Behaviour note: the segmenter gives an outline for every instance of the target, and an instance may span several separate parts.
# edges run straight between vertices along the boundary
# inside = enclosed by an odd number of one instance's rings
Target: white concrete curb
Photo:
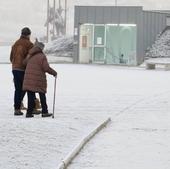
[[[102,129],[111,121],[111,118],[109,118],[106,120],[93,130],[85,137],[81,140],[79,144],[74,147],[73,149],[65,158],[57,168],[58,169],[66,169],[67,167],[71,162],[78,154],[81,150],[87,143],[90,139],[91,139]]]

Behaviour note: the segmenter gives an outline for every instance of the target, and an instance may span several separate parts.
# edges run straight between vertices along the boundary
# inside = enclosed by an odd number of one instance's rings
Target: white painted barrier
[[[66,169],[67,167],[71,162],[77,155],[89,140],[91,139],[102,129],[111,121],[111,118],[109,118],[106,120],[98,126],[93,130],[85,137],[81,140],[79,144],[75,146],[71,152],[66,156],[64,160],[62,160],[61,164],[58,164],[60,165],[56,168],[59,169]]]

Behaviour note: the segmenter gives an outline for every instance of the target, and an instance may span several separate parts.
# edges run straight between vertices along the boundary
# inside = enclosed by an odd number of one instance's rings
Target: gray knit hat
[[[42,50],[43,50],[45,46],[44,43],[40,42],[37,40],[36,40],[34,44],[34,46],[40,48]]]

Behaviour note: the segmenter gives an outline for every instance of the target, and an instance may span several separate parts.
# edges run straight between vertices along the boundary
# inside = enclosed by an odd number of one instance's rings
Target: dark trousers
[[[35,92],[29,91],[27,91],[28,99],[28,105],[27,114],[32,114],[33,111],[35,106]],[[42,114],[48,113],[48,109],[46,101],[46,94],[44,93],[39,92],[39,95],[42,108]]]
[[[14,95],[14,106],[15,110],[18,109],[20,109],[21,105],[21,101],[22,101],[25,94],[25,91],[22,90],[23,81],[24,79],[24,75],[25,71],[17,70],[13,70],[12,73],[13,73],[15,90]]]

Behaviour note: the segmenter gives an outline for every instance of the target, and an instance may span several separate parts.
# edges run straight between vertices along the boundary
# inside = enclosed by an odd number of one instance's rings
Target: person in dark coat
[[[23,112],[21,112],[21,109],[25,109],[22,101],[24,97],[25,93],[22,89],[23,82],[25,70],[25,66],[23,63],[28,54],[28,51],[33,47],[33,43],[30,40],[31,31],[28,27],[24,27],[21,31],[21,35],[19,39],[16,41],[12,47],[10,55],[10,60],[12,64],[12,69],[14,84],[15,89],[14,96],[14,115],[23,115]],[[41,112],[38,110],[40,107],[39,99],[34,96],[35,103],[34,114],[38,114]]]
[[[52,116],[52,114],[48,112],[48,107],[46,101],[47,84],[46,73],[48,73],[54,76],[57,76],[57,72],[49,66],[49,64],[45,55],[43,52],[44,46],[45,45],[41,42],[36,41],[32,49],[29,50],[29,54],[26,59],[25,61],[26,63],[26,68],[24,77],[23,88],[24,91],[27,91],[28,97],[28,107],[26,115],[26,117],[33,117],[33,110],[35,102],[34,101],[34,96],[35,92],[38,93],[39,93],[42,110],[42,117],[47,117]]]
[[[30,40],[31,31],[28,27],[24,27],[21,31],[21,35],[19,39],[16,41],[12,47],[10,55],[10,60],[12,64],[12,70],[14,82],[15,91],[14,94],[14,115],[23,115],[23,111],[22,113],[20,109],[21,107],[21,103],[25,93],[22,89],[23,82],[25,69],[25,65],[23,64],[23,60],[25,59],[27,55],[29,50],[33,47],[33,43]]]

